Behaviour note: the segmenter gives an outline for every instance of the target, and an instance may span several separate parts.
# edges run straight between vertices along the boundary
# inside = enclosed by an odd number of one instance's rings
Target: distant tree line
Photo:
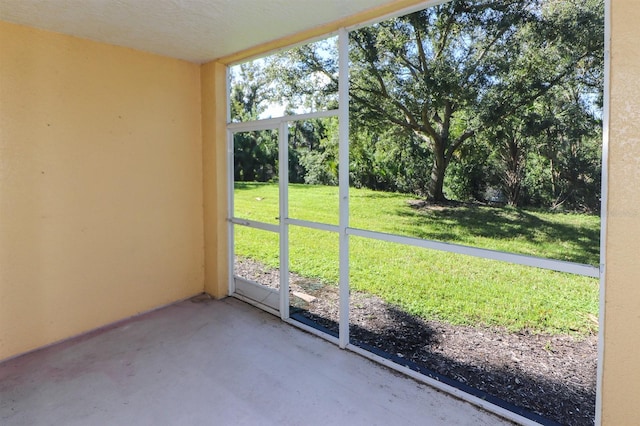
[[[379,190],[411,193],[438,203],[448,199],[503,202],[515,206],[531,206],[592,211],[599,210],[601,161],[604,43],[604,5],[602,0],[456,0],[350,32],[350,184]],[[283,103],[289,111],[336,107],[338,68],[335,39],[306,45],[235,69],[231,97],[232,118],[242,121],[258,118],[272,103]],[[338,156],[337,123],[334,118],[296,122],[290,130],[289,169],[292,182],[337,184]],[[273,180],[277,164],[277,140],[274,134],[262,132],[236,135],[236,180]]]

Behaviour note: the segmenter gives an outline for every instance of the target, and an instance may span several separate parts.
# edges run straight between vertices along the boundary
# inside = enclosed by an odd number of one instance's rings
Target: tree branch
[[[468,139],[475,135],[478,129],[473,129],[466,131],[455,140],[447,149],[445,158],[448,162],[450,160],[457,149]]]

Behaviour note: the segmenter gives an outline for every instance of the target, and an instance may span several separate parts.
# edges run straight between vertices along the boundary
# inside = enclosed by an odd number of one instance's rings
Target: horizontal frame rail
[[[525,255],[482,248],[399,235],[348,227],[346,233],[354,236],[407,245],[429,249],[500,261],[516,264],[595,278],[600,278],[600,269],[596,266],[565,261]],[[297,219],[285,219],[285,224],[332,232],[340,232],[339,226]],[[233,218],[229,222],[239,225],[251,227],[273,232],[279,232],[279,226],[245,219]]]
[[[266,223],[247,219],[236,218],[232,218],[228,220],[231,224],[239,225],[259,229],[272,232],[279,233],[280,229],[279,225]]]
[[[303,220],[295,219],[285,219],[285,224],[291,225],[309,228],[319,230],[331,232],[339,232],[339,225],[334,225],[323,223]]]
[[[385,233],[354,228],[347,228],[347,234],[355,236],[402,244],[477,257],[551,270],[596,278],[600,277],[600,269],[596,266],[551,259],[505,252],[456,244]]]

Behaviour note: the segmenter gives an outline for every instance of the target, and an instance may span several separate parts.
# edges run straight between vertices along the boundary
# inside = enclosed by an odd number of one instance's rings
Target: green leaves
[[[603,96],[604,0],[454,0],[401,17],[394,18],[350,32],[350,87],[351,179],[357,186],[410,192],[436,201],[472,197],[482,201],[485,191],[502,191],[510,203],[597,210],[599,201],[599,143]],[[234,120],[256,119],[272,104],[278,104],[291,113],[336,108],[338,75],[335,37],[290,49],[241,68],[245,83],[232,86],[232,109]],[[335,178],[327,165],[335,162],[334,147],[318,146],[318,151],[308,156],[302,151],[291,152],[299,161],[297,181],[328,182]]]

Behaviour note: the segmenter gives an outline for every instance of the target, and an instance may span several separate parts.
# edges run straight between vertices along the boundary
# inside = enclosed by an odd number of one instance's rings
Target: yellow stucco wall
[[[123,318],[203,291],[203,244],[200,67],[195,64],[0,22],[0,360]]]
[[[604,345],[602,393],[602,424],[614,426],[635,425],[640,421],[640,42],[640,3],[636,0],[611,0],[611,53],[609,151],[608,211],[606,246]]]

